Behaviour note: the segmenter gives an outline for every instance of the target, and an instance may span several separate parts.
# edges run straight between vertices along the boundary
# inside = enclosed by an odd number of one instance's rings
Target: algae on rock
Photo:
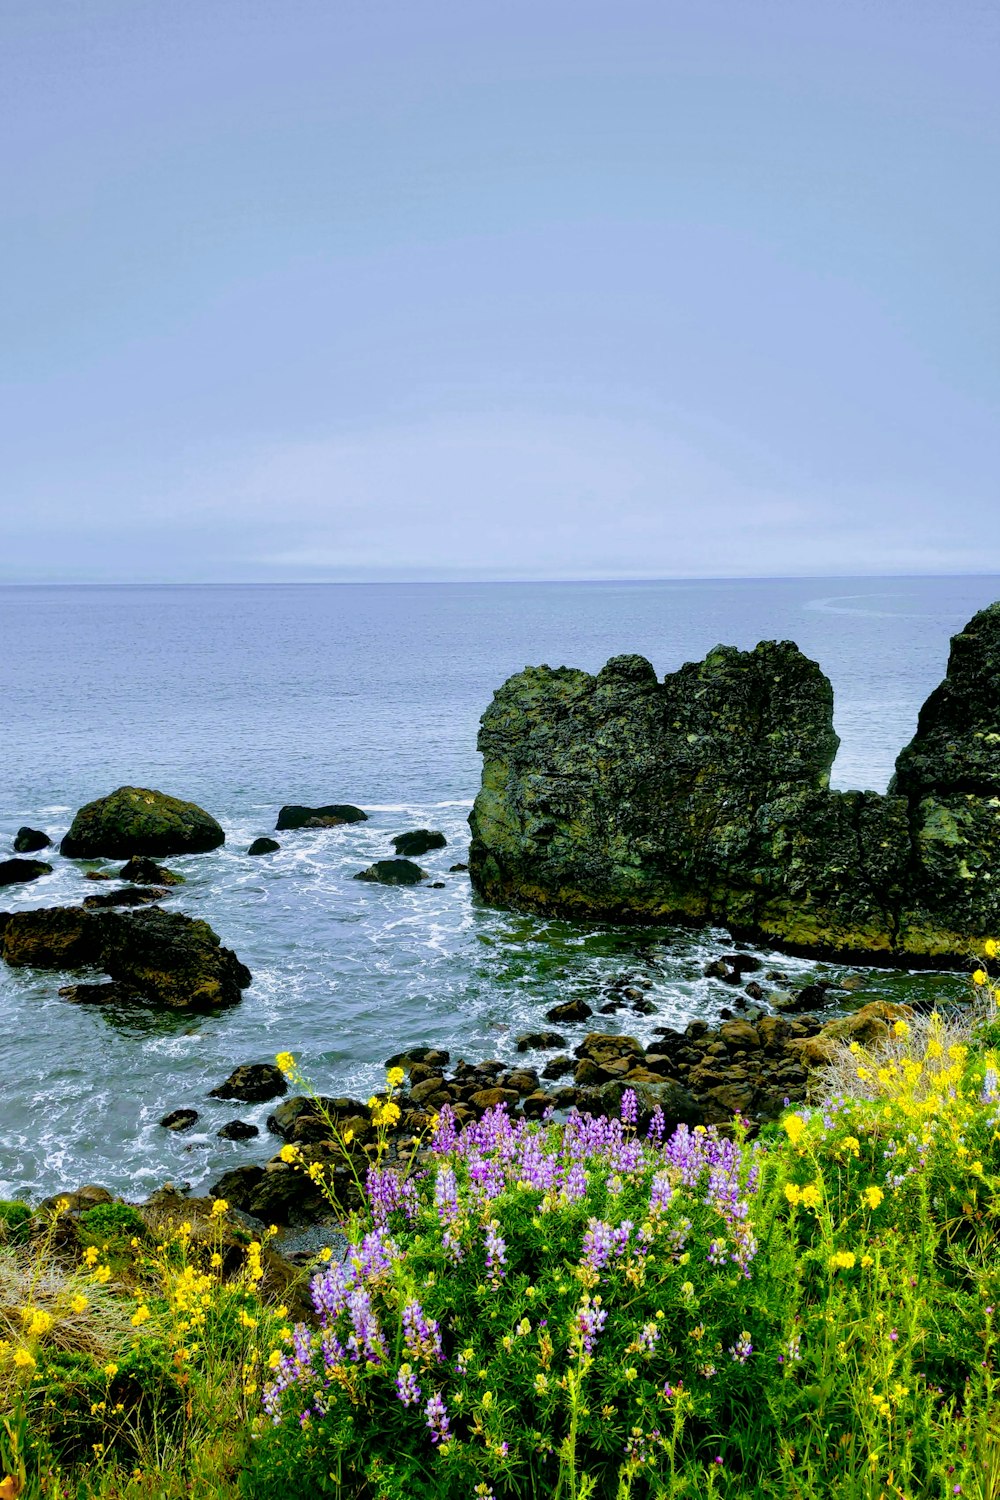
[[[502,685],[482,719],[479,746],[484,758],[482,786],[471,815],[470,872],[476,892],[489,901],[563,914],[631,921],[681,920],[726,925],[735,933],[807,954],[853,957],[871,962],[947,964],[963,958],[974,941],[1000,932],[1000,895],[991,877],[1000,857],[1000,604],[993,604],[953,639],[947,678],[924,705],[915,738],[901,754],[889,793],[829,791],[829,775],[837,748],[831,683],[791,642],[762,642],[750,652],[722,646],[660,681],[642,656],[616,656],[596,675],[565,668],[528,668]]]

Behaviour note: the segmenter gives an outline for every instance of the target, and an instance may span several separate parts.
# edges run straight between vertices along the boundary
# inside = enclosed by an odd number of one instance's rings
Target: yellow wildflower
[[[97,1262],[99,1255],[97,1248],[93,1246],[89,1246],[83,1253],[82,1259],[84,1264],[91,1267]]]
[[[79,1314],[83,1312],[88,1305],[88,1298],[78,1293],[73,1296],[70,1301],[71,1310],[75,1313]]]
[[[281,1149],[279,1153],[280,1159],[286,1163],[293,1163],[298,1160],[300,1154],[297,1147],[290,1144],[285,1144]]]
[[[797,1205],[801,1199],[801,1190],[798,1185],[791,1183],[787,1183],[784,1190],[786,1198],[790,1204]]]
[[[387,1071],[387,1080],[390,1088],[395,1088],[401,1086],[405,1078],[404,1070],[400,1067],[394,1067]]]
[[[151,1317],[149,1306],[141,1304],[131,1318],[131,1322],[134,1327],[139,1327]]]
[[[797,1145],[806,1129],[806,1122],[800,1114],[794,1113],[782,1120],[782,1125],[793,1145]]]
[[[224,1215],[229,1209],[229,1204],[227,1200],[221,1198],[213,1201],[211,1216],[214,1218],[218,1218]]]
[[[296,1066],[294,1055],[286,1051],[282,1051],[277,1054],[275,1060],[276,1064],[281,1071],[287,1078],[291,1078],[295,1074]]]
[[[106,1364],[103,1368],[103,1372],[108,1379],[112,1379],[118,1372],[119,1366],[113,1361]]]
[[[910,1028],[905,1020],[897,1020],[893,1026],[893,1032],[896,1037],[903,1038],[907,1037],[910,1033]]]
[[[100,1284],[105,1284],[111,1279],[111,1270],[109,1266],[105,1264],[100,1264],[95,1267],[92,1273],[93,1279]]]
[[[985,985],[987,978],[985,971],[978,967],[972,974],[972,980],[975,985],[980,986]]]
[[[855,1266],[856,1258],[852,1252],[838,1251],[833,1254],[829,1259],[828,1264],[831,1270],[843,1269],[850,1270]]]
[[[13,1358],[13,1362],[16,1367],[27,1369],[33,1368],[35,1364],[34,1358],[27,1349],[19,1348],[15,1352]]]
[[[863,1190],[861,1196],[868,1208],[872,1210],[876,1209],[883,1200],[885,1195],[882,1189],[873,1185]]]
[[[989,959],[995,959],[1000,953],[1000,945],[997,940],[990,938],[984,944],[984,954]]]
[[[801,1189],[801,1201],[804,1207],[814,1209],[818,1207],[821,1201],[822,1196],[820,1186],[816,1183],[811,1183]]]

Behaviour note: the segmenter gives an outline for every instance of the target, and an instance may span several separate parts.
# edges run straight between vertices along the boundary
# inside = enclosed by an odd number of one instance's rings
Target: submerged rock
[[[62,854],[76,858],[151,856],[204,852],[214,849],[224,842],[224,832],[216,820],[195,804],[152,790],[125,786],[86,805],[78,811],[60,846]]]
[[[327,828],[367,821],[367,814],[358,807],[348,804],[333,804],[314,808],[290,804],[282,807],[279,812],[276,827],[277,831],[305,828]]]
[[[268,837],[259,837],[253,840],[247,851],[248,856],[259,856],[280,851],[280,846],[279,842]]]
[[[428,878],[428,873],[413,862],[404,859],[378,860],[365,870],[354,875],[353,879],[389,885],[415,885]]]
[[[399,834],[390,840],[397,855],[416,858],[427,852],[446,847],[447,841],[442,832],[422,829]]]
[[[19,858],[13,858],[0,862],[0,886],[30,882],[52,872],[52,866],[46,862]]]
[[[184,877],[155,862],[150,857],[134,856],[128,860],[118,873],[119,879],[147,886],[173,886],[184,883]],[[98,877],[92,872],[88,872],[87,878],[111,878],[107,876]]]
[[[258,1125],[236,1119],[226,1123],[217,1132],[217,1136],[224,1139],[239,1140],[247,1140],[259,1136],[260,1132]]]
[[[199,1112],[192,1108],[179,1108],[170,1112],[159,1120],[160,1126],[171,1131],[183,1131],[194,1125],[199,1119]]]
[[[120,907],[133,907],[150,905],[160,900],[168,894],[167,889],[137,886],[126,889],[84,897],[83,906],[87,909],[98,909]]]
[[[890,792],[831,792],[828,778],[837,746],[831,683],[791,642],[762,642],[750,652],[722,646],[660,681],[642,657],[615,657],[596,676],[568,669],[530,668],[506,681],[483,716],[479,743],[484,759],[482,786],[473,810],[470,868],[476,892],[491,902],[573,917],[719,924],[739,936],[805,954],[902,965],[963,965],[971,945],[1000,931],[1000,769],[1000,603],[978,614],[953,641],[947,677],[922,709],[915,738],[900,755]],[[745,969],[740,955],[721,963],[719,976],[738,985]]]
[[[27,826],[21,826],[15,835],[12,846],[14,852],[18,854],[33,853],[52,846],[52,841],[48,835],[41,831],[33,829]]]

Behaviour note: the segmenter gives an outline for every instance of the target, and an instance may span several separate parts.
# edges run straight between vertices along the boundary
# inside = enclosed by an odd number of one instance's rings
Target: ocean
[[[514,1056],[514,1039],[561,999],[597,995],[625,973],[648,981],[656,1014],[607,1023],[647,1040],[653,1026],[714,1018],[727,997],[701,971],[728,943],[721,932],[573,924],[484,908],[472,899],[467,876],[448,868],[467,857],[467,816],[479,784],[477,721],[502,680],[528,663],[598,668],[610,655],[638,651],[662,674],[722,643],[748,647],[765,638],[794,639],[833,679],[840,746],[832,785],[885,790],[897,751],[912,736],[920,704],[944,673],[950,635],[1000,593],[998,577],[519,584],[0,587],[3,686],[0,713],[0,852],[24,822],[60,838],[78,806],[127,782],[198,801],[224,824],[227,844],[213,854],[167,860],[187,878],[165,904],[207,919],[255,976],[240,1005],[210,1018],[70,1005],[56,993],[71,976],[0,969],[0,1196],[34,1197],[90,1181],[139,1198],[167,1179],[203,1187],[229,1166],[267,1159],[277,1140],[220,1141],[217,1128],[235,1116],[264,1126],[270,1106],[233,1106],[205,1097],[237,1064],[292,1050],[319,1091],[368,1096],[389,1053],[426,1041],[470,1060]],[[391,856],[390,836],[416,826],[443,830],[448,846],[419,860],[444,888],[388,889],[350,879],[375,858]],[[355,802],[370,814],[364,825],[281,834],[278,855],[248,859],[248,842],[273,830],[280,804]],[[73,903],[94,891],[79,866],[55,856],[52,876],[0,892],[4,910]],[[960,976],[871,972],[865,997],[960,993]],[[157,1125],[164,1112],[181,1105],[202,1112],[195,1129],[177,1136]],[[821,965],[774,956],[785,973],[809,974]],[[559,1028],[574,1042],[586,1027]]]

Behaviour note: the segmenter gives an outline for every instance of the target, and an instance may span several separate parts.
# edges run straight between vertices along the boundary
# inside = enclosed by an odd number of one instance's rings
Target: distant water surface
[[[226,1166],[265,1158],[274,1138],[243,1144],[217,1140],[218,1126],[236,1115],[263,1125],[269,1107],[234,1107],[204,1098],[235,1064],[293,1049],[324,1092],[367,1091],[380,1079],[382,1058],[405,1045],[431,1040],[471,1059],[511,1054],[516,1034],[570,994],[594,995],[623,972],[647,979],[659,1013],[642,1020],[623,1013],[611,1022],[645,1039],[652,1025],[715,1017],[728,996],[700,971],[725,940],[720,934],[581,926],[483,909],[472,902],[466,876],[448,870],[467,855],[466,819],[479,782],[477,721],[503,679],[530,663],[598,668],[610,655],[639,651],[663,674],[723,643],[749,647],[764,638],[793,639],[833,679],[840,747],[832,785],[884,790],[897,752],[913,733],[919,705],[944,674],[950,635],[1000,593],[1000,579],[962,578],[531,584],[0,588],[0,852],[23,822],[62,836],[77,806],[124,783],[153,786],[198,801],[223,822],[228,842],[215,854],[168,861],[188,878],[167,904],[207,918],[255,974],[241,1005],[217,1017],[184,1019],[72,1006],[56,995],[69,976],[0,969],[0,1195],[39,1194],[88,1180],[140,1195],[167,1177],[205,1185]],[[444,830],[449,847],[420,859],[445,889],[383,890],[349,878],[373,859],[391,854],[390,835],[420,825]],[[371,820],[351,828],[283,834],[277,856],[246,859],[250,838],[272,830],[280,803],[358,802]],[[95,889],[77,865],[55,858],[53,876],[0,893],[5,910],[77,901]],[[864,993],[955,992],[951,977],[875,974]],[[168,1108],[190,1103],[203,1112],[194,1131],[174,1137],[155,1123]],[[814,966],[776,957],[775,966],[796,974]]]

